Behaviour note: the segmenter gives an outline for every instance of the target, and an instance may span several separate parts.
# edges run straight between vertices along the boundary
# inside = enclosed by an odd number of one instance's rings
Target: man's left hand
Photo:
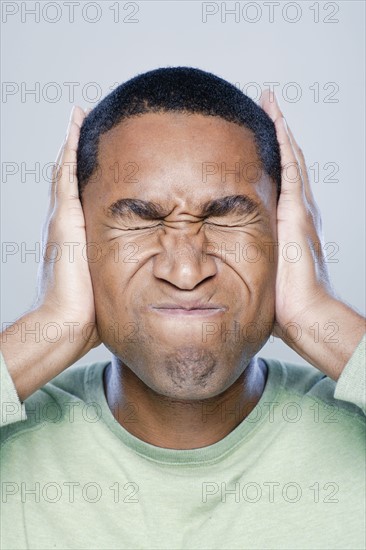
[[[274,335],[279,337],[305,359],[333,379],[337,380],[365,331],[365,319],[338,298],[332,288],[324,252],[324,245],[320,212],[313,195],[303,154],[285,120],[273,93],[267,91],[262,94],[260,105],[274,122],[280,148],[282,173],[281,190],[277,208],[277,224],[278,262],[276,284],[275,328]]]

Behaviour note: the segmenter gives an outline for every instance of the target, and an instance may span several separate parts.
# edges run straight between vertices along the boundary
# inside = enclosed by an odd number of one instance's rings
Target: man
[[[4,548],[106,548],[186,549],[364,548],[364,541],[364,339],[365,319],[337,297],[331,286],[322,250],[321,219],[309,183],[304,158],[272,94],[263,95],[260,107],[233,86],[212,74],[190,67],[158,69],[138,76],[115,89],[85,119],[81,108],[75,108],[58,158],[43,235],[45,257],[39,273],[38,296],[33,308],[3,332],[2,484]],[[273,331],[315,368],[260,358],[257,354]],[[102,341],[112,353],[112,360],[66,369]],[[48,250],[63,251],[55,259]]]

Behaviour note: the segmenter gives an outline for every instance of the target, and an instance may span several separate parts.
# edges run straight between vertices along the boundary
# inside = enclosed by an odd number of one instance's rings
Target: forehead
[[[215,116],[175,112],[149,113],[128,118],[100,137],[98,151],[99,176],[86,186],[85,193],[93,193],[94,201],[96,192],[103,203],[116,198],[129,197],[155,201],[170,201],[178,199],[192,205],[212,197],[238,193],[251,190],[260,195],[261,180],[265,180],[268,187],[268,177],[263,173],[253,134],[249,129]]]
[[[116,158],[132,153],[152,161],[151,153],[167,156],[173,154],[177,159],[180,152],[183,157],[187,152],[191,160],[202,160],[209,155],[222,156],[235,155],[258,160],[253,133],[247,128],[220,118],[220,117],[178,112],[148,113],[127,119],[102,136],[99,142],[99,161],[103,162],[106,158]]]

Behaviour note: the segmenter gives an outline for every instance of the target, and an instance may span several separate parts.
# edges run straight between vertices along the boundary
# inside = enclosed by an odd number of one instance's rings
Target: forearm
[[[4,331],[1,334],[1,351],[20,400],[23,401],[29,396],[80,358],[90,349],[86,338],[84,338],[85,346],[81,343],[81,331],[89,327],[81,327],[79,323],[74,323],[70,320],[59,321],[52,312],[43,308],[30,311],[18,319]]]
[[[346,304],[330,297],[327,301],[319,303],[316,310],[310,309],[303,314],[302,318],[289,325],[285,342],[308,362],[323,372],[329,377],[337,381],[346,365],[366,331],[366,319]]]

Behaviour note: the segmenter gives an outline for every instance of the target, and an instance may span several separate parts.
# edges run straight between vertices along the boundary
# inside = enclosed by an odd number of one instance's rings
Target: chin
[[[162,385],[158,387],[149,387],[153,392],[163,398],[165,398],[170,401],[187,402],[202,401],[207,400],[221,394],[227,388],[221,387],[213,387],[201,388],[193,387],[187,382],[187,386],[178,388],[175,386],[170,386]]]
[[[217,397],[228,389],[235,381],[240,376],[234,376],[228,377],[228,373],[217,370],[208,377],[206,372],[204,376],[195,375],[194,377],[190,376],[186,378],[177,378],[175,371],[166,373],[163,379],[162,378],[151,380],[144,380],[144,382],[154,393],[158,395],[174,401],[185,401],[187,402],[208,400]]]

